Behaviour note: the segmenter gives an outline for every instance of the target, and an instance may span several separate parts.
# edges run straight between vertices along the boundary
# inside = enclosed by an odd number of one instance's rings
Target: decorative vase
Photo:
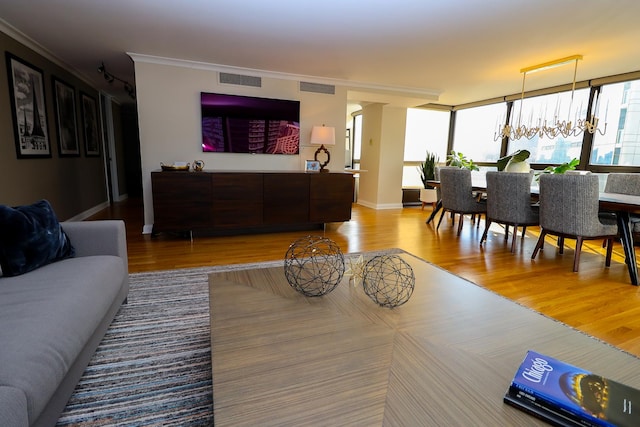
[[[529,173],[531,169],[528,161],[512,161],[513,159],[509,161],[504,170],[506,172]]]
[[[423,188],[421,189],[420,190],[420,194],[419,198],[421,202],[426,203],[433,203],[437,202],[437,194],[436,189],[427,189]]]

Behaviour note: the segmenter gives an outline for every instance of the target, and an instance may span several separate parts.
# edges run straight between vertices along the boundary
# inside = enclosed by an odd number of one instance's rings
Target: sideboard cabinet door
[[[166,171],[162,172],[151,172],[152,184],[154,219],[153,232],[174,231],[186,231],[210,227],[212,214],[211,203],[211,179],[209,175],[191,172],[173,171]]]
[[[214,229],[239,229],[257,227],[262,226],[263,196],[263,173],[211,173],[212,193],[211,203],[213,212],[212,223]]]
[[[264,207],[263,218],[265,225],[300,224],[305,224],[309,222],[309,175],[298,173],[269,173],[264,175]]]
[[[320,173],[310,175],[310,222],[315,223],[320,223],[350,221],[351,217],[352,203],[354,196],[354,180],[353,175],[344,173]]]

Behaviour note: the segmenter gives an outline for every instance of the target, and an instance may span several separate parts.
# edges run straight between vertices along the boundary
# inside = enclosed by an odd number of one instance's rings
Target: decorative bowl
[[[161,162],[161,169],[164,171],[187,171],[191,168],[189,163],[180,162],[167,165]]]

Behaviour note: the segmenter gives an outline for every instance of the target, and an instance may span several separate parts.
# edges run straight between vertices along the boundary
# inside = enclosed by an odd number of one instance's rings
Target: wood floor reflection
[[[156,237],[142,234],[143,218],[141,201],[136,198],[114,204],[90,219],[118,218],[126,221],[130,272],[209,266],[283,259],[290,243],[308,234],[323,234],[336,242],[345,253],[394,248],[402,249],[486,288],[616,346],[640,357],[640,288],[630,284],[621,246],[616,243],[610,269],[605,267],[603,249],[600,241],[587,242],[583,247],[579,272],[572,273],[574,240],[567,240],[564,255],[558,254],[552,239],[546,244],[545,249],[534,261],[530,259],[538,234],[538,228],[529,228],[525,240],[518,242],[516,253],[512,254],[504,240],[504,230],[493,225],[485,245],[478,246],[485,222],[474,224],[466,217],[461,236],[457,237],[450,218],[445,217],[438,231],[435,224],[424,224],[431,208],[409,207],[401,209],[375,210],[354,204],[352,221],[328,225],[322,230],[214,237],[195,236],[193,240],[176,235],[160,235]]]

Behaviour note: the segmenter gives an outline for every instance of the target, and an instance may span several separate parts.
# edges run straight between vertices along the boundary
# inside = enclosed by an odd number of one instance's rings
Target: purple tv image
[[[300,101],[232,95],[201,92],[202,152],[212,152],[299,155],[300,113]]]

